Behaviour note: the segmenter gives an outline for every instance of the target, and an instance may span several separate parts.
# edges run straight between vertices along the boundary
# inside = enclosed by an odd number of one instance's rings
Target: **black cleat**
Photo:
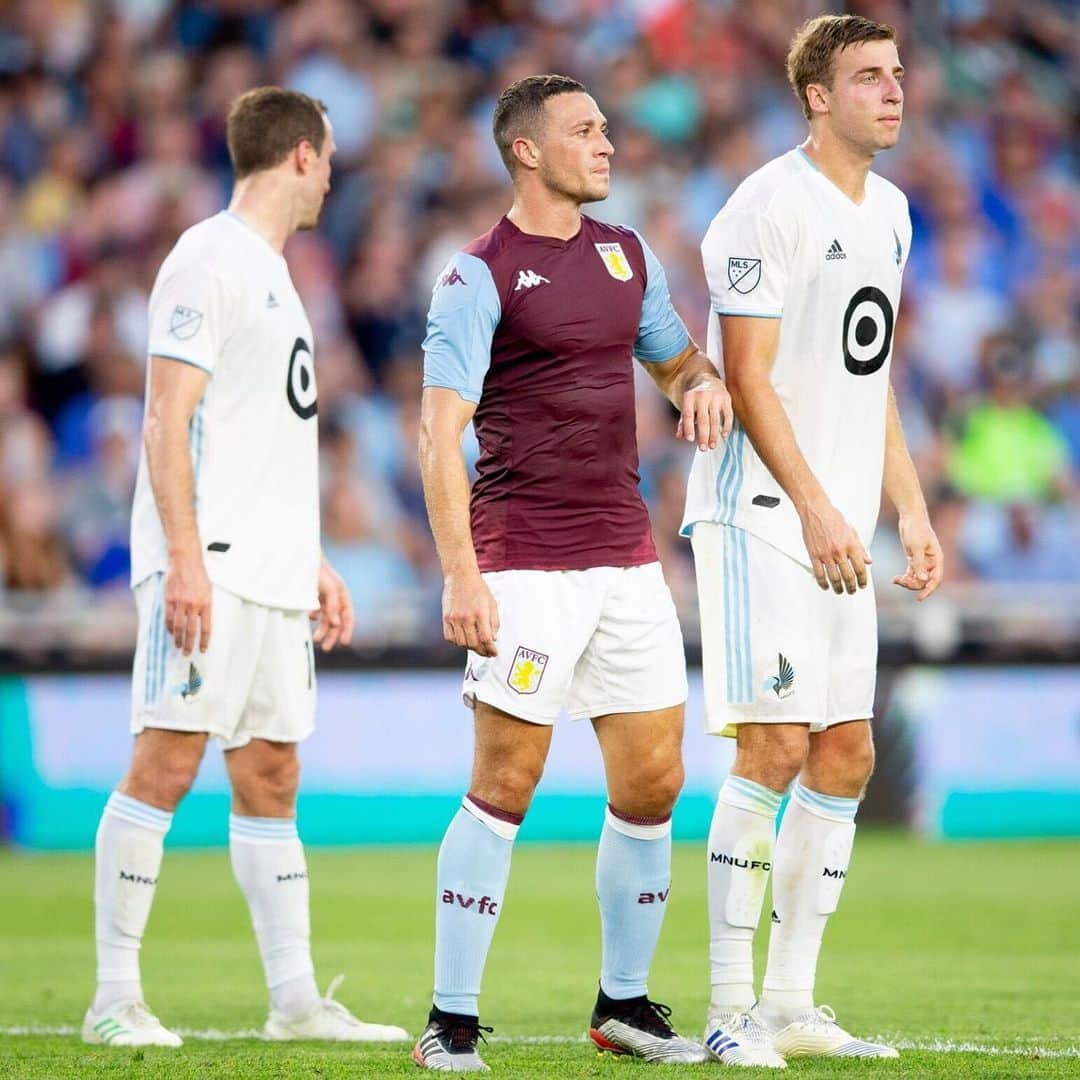
[[[418,1067],[431,1070],[459,1072],[490,1071],[477,1052],[477,1041],[483,1037],[483,1032],[491,1032],[493,1028],[480,1025],[478,1017],[449,1013],[432,1006],[427,1025],[421,1034],[412,1052],[412,1058]]]
[[[708,1051],[701,1045],[678,1035],[668,1023],[672,1010],[666,1005],[649,1000],[646,996],[622,1000],[608,998],[601,989],[591,1019],[589,1037],[601,1051],[634,1056],[649,1062],[671,1064],[697,1064],[709,1061]]]

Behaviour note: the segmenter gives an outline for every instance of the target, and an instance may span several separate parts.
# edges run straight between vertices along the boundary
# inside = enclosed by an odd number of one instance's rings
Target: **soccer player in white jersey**
[[[281,250],[295,230],[313,228],[329,185],[334,138],[322,104],[296,92],[264,86],[241,95],[231,106],[226,131],[236,182],[229,209],[186,230],[162,265],[149,300],[149,361],[143,446],[133,510],[131,573],[140,623],[134,663],[132,729],[136,736],[131,768],[107,803],[97,834],[95,889],[98,988],[81,1031],[85,1041],[116,1046],[182,1044],[144,1005],[138,956],[173,812],[196,776],[208,739],[214,735],[224,750],[233,795],[229,839],[232,868],[249,907],[270,993],[269,1039],[363,1040],[406,1038],[403,1029],[362,1023],[315,984],[311,954],[307,869],[294,818],[299,769],[295,744],[313,730],[315,702],[314,643],[328,650],[351,637],[354,613],[343,582],[320,555],[316,401],[312,332]],[[309,617],[320,620],[313,636]]]
[[[724,447],[697,455],[688,487],[684,532],[691,533],[699,584],[708,731],[737,737],[736,762],[720,791],[710,831],[708,859],[712,990],[705,1042],[725,1064],[781,1066],[795,1056],[896,1057],[895,1049],[857,1039],[839,1027],[831,1010],[814,1003],[815,972],[824,928],[841,895],[855,834],[854,817],[874,762],[871,723],[875,689],[876,621],[868,552],[883,488],[899,513],[899,534],[909,565],[893,583],[928,598],[942,579],[942,555],[904,439],[889,379],[890,354],[911,230],[905,195],[869,169],[876,154],[896,144],[902,117],[902,71],[892,27],[854,16],[823,16],[810,21],[794,36],[787,73],[811,126],[808,140],[746,178],[713,221],[701,246],[711,299],[709,354],[723,365],[738,419]],[[771,869],[775,907],[763,990],[756,1006],[751,945]],[[791,798],[774,844],[776,812],[792,781]]]

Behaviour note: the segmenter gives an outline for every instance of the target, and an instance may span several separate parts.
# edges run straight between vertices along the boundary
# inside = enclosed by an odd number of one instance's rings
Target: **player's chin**
[[[608,197],[610,188],[610,178],[606,175],[592,177],[590,182],[586,184],[582,202],[592,202],[603,201]]]

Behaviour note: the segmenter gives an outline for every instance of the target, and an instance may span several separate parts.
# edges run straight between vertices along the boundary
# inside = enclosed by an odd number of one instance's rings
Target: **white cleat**
[[[725,1065],[785,1069],[787,1064],[774,1047],[772,1034],[751,1012],[737,1009],[712,1011],[708,1014],[704,1042],[711,1055]]]
[[[899,1054],[895,1048],[858,1039],[840,1027],[836,1021],[835,1013],[829,1006],[819,1006],[800,1015],[785,1026],[773,1031],[773,1043],[775,1050],[785,1058],[812,1057],[897,1058]]]
[[[344,977],[339,974],[331,982],[325,996],[313,1012],[302,1018],[289,1020],[272,1010],[264,1028],[264,1038],[274,1041],[317,1040],[348,1042],[381,1042],[404,1041],[410,1038],[405,1030],[397,1026],[366,1023],[353,1016],[342,1004],[334,1000],[333,996]]]
[[[166,1029],[142,1001],[130,1001],[116,1004],[95,1013],[92,1007],[85,1014],[82,1029],[82,1041],[89,1044],[130,1047],[159,1046],[175,1048],[183,1045],[182,1039],[176,1034]]]

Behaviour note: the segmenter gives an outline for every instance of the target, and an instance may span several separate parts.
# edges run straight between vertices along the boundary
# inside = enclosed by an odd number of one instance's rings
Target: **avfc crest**
[[[795,676],[795,670],[790,662],[782,654],[778,654],[778,670],[777,674],[766,679],[762,687],[763,692],[774,691],[777,697],[782,699],[792,695]]]
[[[539,688],[549,657],[544,654],[518,646],[507,680],[509,687],[519,694],[535,694]]]
[[[630,281],[634,276],[633,270],[623,251],[621,244],[617,243],[598,243],[594,245],[610,275],[618,281]]]

